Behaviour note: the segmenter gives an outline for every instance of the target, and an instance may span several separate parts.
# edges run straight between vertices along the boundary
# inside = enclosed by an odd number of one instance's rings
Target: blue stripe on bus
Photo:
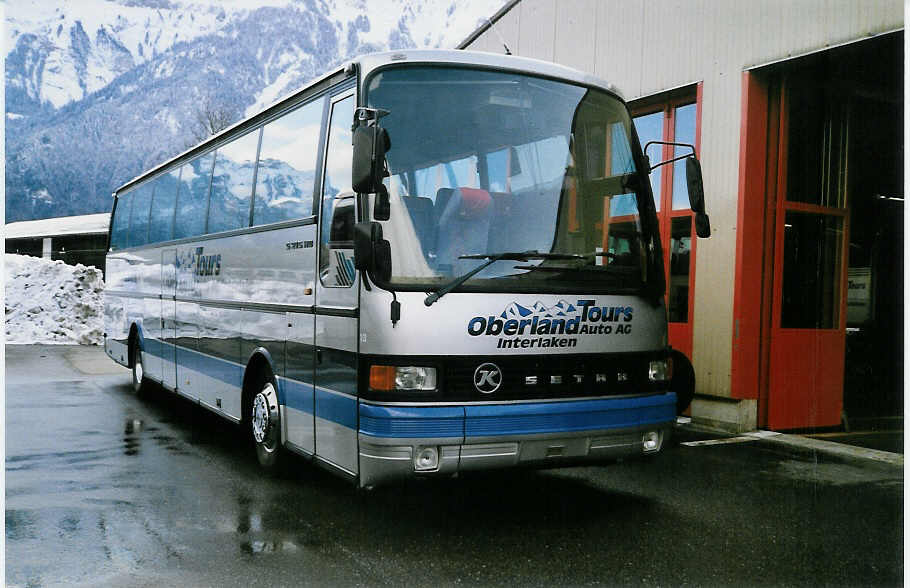
[[[670,423],[675,420],[676,393],[668,393],[654,396],[587,400],[574,402],[489,405],[465,405],[465,437],[536,434],[635,427],[646,425]]]
[[[238,364],[182,347],[176,347],[179,368],[189,369],[232,385],[237,386],[241,385],[244,367]],[[352,429],[356,429],[357,415],[357,399],[335,393],[330,390],[316,388],[316,401],[319,407],[319,417]],[[314,415],[313,384],[279,377],[279,401],[287,406]],[[176,346],[166,343],[149,345],[152,339],[146,339],[143,350],[147,353],[152,353],[149,349],[167,348],[173,350]],[[168,361],[172,360],[170,356],[165,356]],[[160,357],[165,354],[154,354]]]
[[[240,365],[221,358],[206,355],[197,351],[182,348],[178,348],[182,352],[178,357],[178,363],[181,367],[192,370],[234,386],[241,386],[244,368]]]
[[[314,414],[314,393],[312,384],[284,378],[279,378],[278,380],[284,393],[281,402],[290,408],[310,414]]]
[[[143,351],[170,362],[176,361],[179,367],[196,371],[201,374],[235,386],[242,385],[243,367],[236,363],[204,354],[200,352],[150,338],[146,338],[143,343]]]
[[[342,395],[316,387],[315,392],[316,417],[331,421],[351,429],[356,429],[357,425],[357,399],[347,396]]]
[[[378,437],[405,438],[430,437],[464,437],[464,407],[395,407],[360,404],[360,432],[366,435]]]
[[[147,337],[141,337],[141,347],[143,352],[150,354],[159,358],[163,356],[164,351],[159,340]]]

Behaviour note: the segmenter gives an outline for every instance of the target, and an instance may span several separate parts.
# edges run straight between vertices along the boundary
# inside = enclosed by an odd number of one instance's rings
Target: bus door
[[[356,362],[358,324],[356,275],[353,264],[353,228],[355,217],[354,195],[351,189],[352,138],[351,130],[354,108],[354,91],[349,89],[337,93],[332,97],[321,196],[319,219],[318,277],[316,281],[315,332],[315,452],[317,456],[353,474],[358,472]]]
[[[160,319],[161,331],[160,335],[161,381],[163,385],[171,389],[176,389],[177,384],[176,367],[176,273],[176,249],[166,249],[161,252],[161,282],[160,305]]]

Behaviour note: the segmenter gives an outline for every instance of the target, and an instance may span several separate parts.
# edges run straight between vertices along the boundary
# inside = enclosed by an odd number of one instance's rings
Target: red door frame
[[[788,145],[789,133],[787,79],[785,75],[777,100],[778,134],[776,191],[773,201],[776,207],[774,233],[773,296],[771,310],[770,344],[768,362],[767,424],[770,429],[789,429],[834,426],[841,422],[843,393],[849,229],[849,216],[845,201],[841,209],[787,200]],[[786,213],[790,211],[837,217],[843,222],[838,272],[839,302],[836,328],[824,329],[800,328],[783,328],[782,320],[784,248]],[[771,135],[768,140],[774,142],[775,137]]]
[[[687,299],[687,322],[668,322],[668,337],[670,345],[692,359],[693,343],[693,328],[697,238],[694,229],[694,216],[690,208],[676,210],[672,209],[672,194],[674,166],[669,164],[661,169],[661,199],[658,220],[661,237],[666,283],[669,289],[665,295],[665,303],[669,295],[670,273],[670,247],[672,218],[688,217],[690,222],[689,291]],[[664,112],[662,135],[662,141],[673,141],[675,136],[675,108],[691,104],[696,104],[695,139],[696,156],[700,151],[703,82],[699,82],[695,88],[694,103],[691,89],[649,98],[633,106],[633,117]],[[664,144],[661,151],[661,162],[673,158],[673,147]]]
[[[763,312],[770,309],[770,301],[764,301],[764,293],[769,282],[768,264],[773,258],[773,248],[767,247],[774,241],[767,236],[767,230],[773,230],[773,218],[766,217],[774,212],[767,194],[770,177],[766,172],[769,159],[769,116],[769,92],[767,79],[748,71],[743,73],[736,242],[733,312],[733,335],[731,361],[731,397],[741,399],[755,399],[758,404],[758,427],[766,424],[766,403],[763,365],[770,334],[763,327],[769,323]]]
[[[780,86],[770,84],[767,76],[749,71],[743,73],[739,189],[734,290],[731,377],[731,397],[757,400],[757,426],[784,429],[835,425],[839,423],[843,380],[843,350],[846,314],[846,276],[849,220],[846,209],[835,209],[786,201],[786,121],[785,92]],[[783,231],[785,214],[788,210],[835,215],[844,218],[844,237],[842,243],[840,275],[841,286],[839,328],[828,330],[780,328]],[[829,385],[822,410],[805,396],[805,387],[810,384],[816,387]],[[793,363],[794,351],[804,347],[808,341],[816,343],[811,364]]]

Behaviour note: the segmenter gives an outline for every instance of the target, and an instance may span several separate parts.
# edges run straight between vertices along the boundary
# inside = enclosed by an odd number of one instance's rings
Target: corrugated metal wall
[[[699,81],[704,82],[701,130],[701,158],[705,175],[707,205],[714,232],[710,239],[697,244],[693,355],[696,367],[699,392],[729,397],[732,335],[732,316],[738,188],[742,72],[748,68],[902,28],[904,9],[901,0],[521,0],[494,25],[471,43],[466,49],[503,53],[503,39],[514,54],[556,62],[592,73],[617,85],[628,100]]]

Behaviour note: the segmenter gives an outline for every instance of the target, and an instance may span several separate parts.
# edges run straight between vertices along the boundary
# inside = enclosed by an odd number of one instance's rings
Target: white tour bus
[[[663,265],[648,168],[625,104],[612,86],[588,75],[549,63],[509,56],[457,51],[405,51],[369,55],[323,76],[296,93],[125,184],[115,192],[107,264],[105,350],[112,359],[131,368],[136,390],[155,382],[239,424],[265,467],[274,467],[285,450],[300,454],[366,487],[411,476],[446,476],[469,470],[515,466],[552,467],[658,453],[676,417],[674,392],[670,391]],[[698,162],[688,156],[690,192],[700,234],[707,234]]]

